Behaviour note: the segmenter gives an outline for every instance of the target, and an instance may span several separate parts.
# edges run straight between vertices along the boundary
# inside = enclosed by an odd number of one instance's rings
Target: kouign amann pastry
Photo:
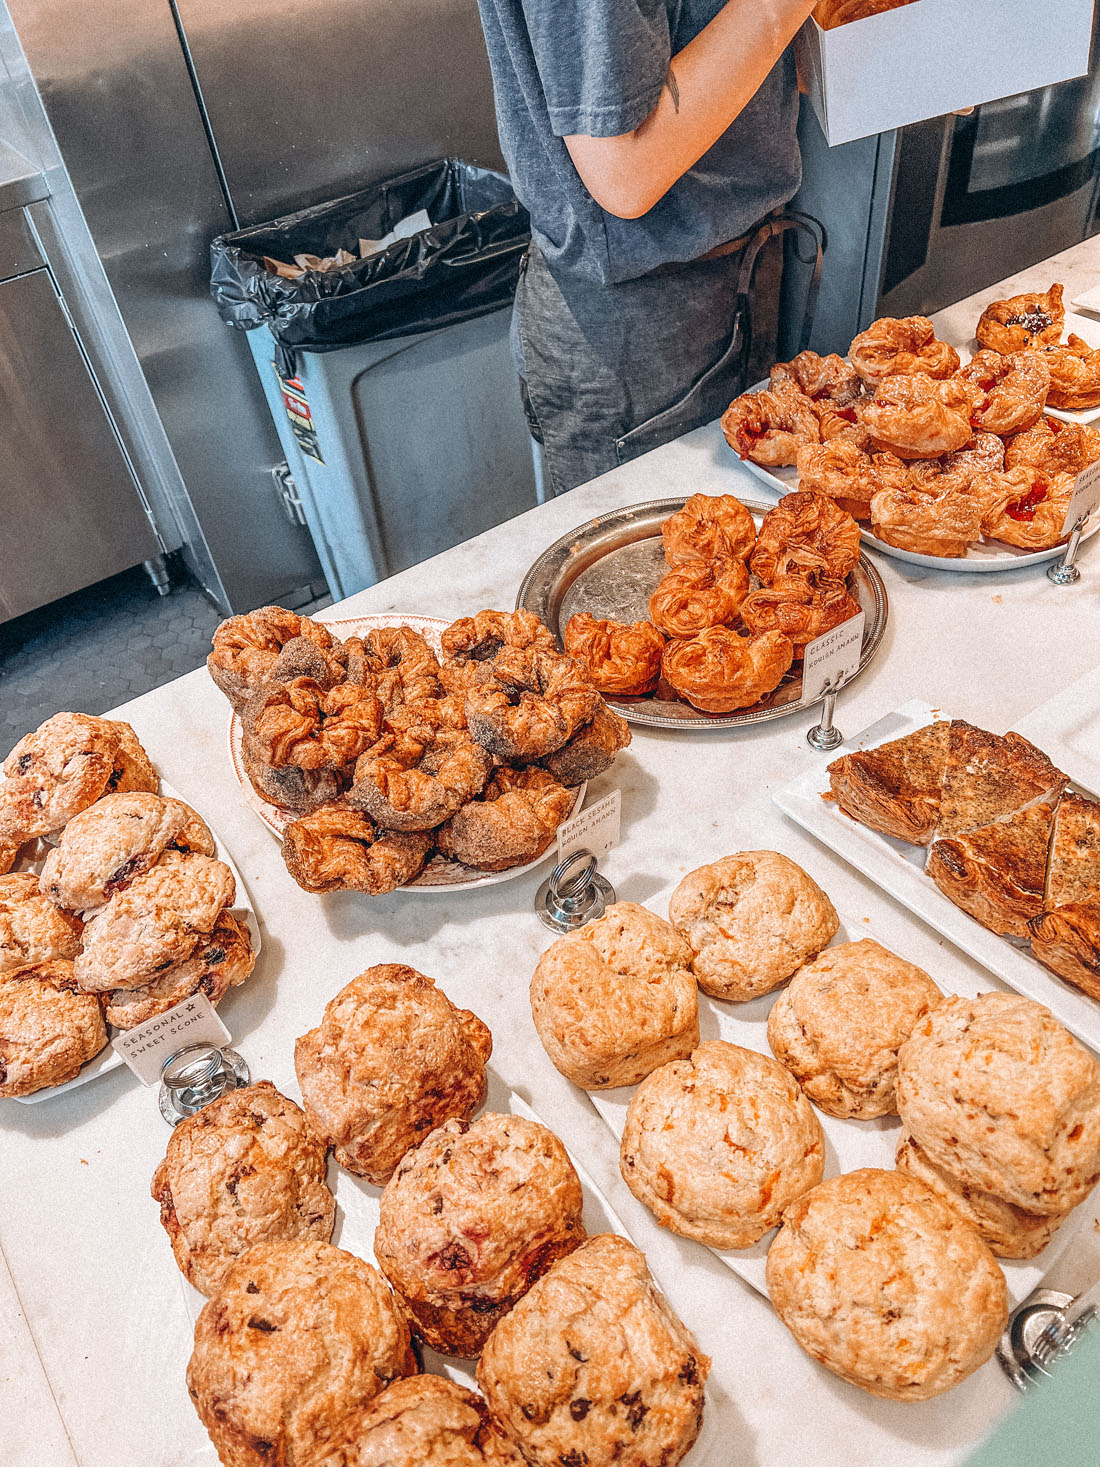
[[[1034,803],[1056,801],[1067,781],[1042,751],[1013,731],[1001,736],[978,728],[962,720],[952,720],[949,727],[947,758],[941,795],[937,838],[948,839],[962,832],[972,831]]]
[[[495,770],[479,796],[468,802],[434,833],[437,847],[442,854],[480,871],[502,871],[534,860],[548,850],[562,821],[572,812],[576,794],[562,786],[546,769],[534,768],[515,770],[502,766]]]
[[[887,448],[903,459],[923,459],[962,449],[973,435],[971,416],[975,402],[981,398],[980,391],[971,384],[952,377],[941,381],[919,372],[914,375],[890,375],[876,385],[874,396],[861,402],[857,413],[878,447]]]
[[[754,637],[770,631],[779,632],[791,642],[796,658],[801,660],[806,644],[859,613],[861,604],[850,594],[844,581],[823,580],[817,584],[798,576],[790,576],[753,591],[747,596],[740,609],[741,620]]]
[[[819,442],[821,438],[820,419],[813,402],[790,382],[781,382],[771,390],[746,393],[733,401],[722,416],[721,427],[728,444],[741,458],[769,467],[778,467],[795,463],[800,447],[806,442]],[[670,564],[677,564],[669,556],[667,540],[666,555]],[[710,555],[729,553],[716,549]]]
[[[288,871],[301,888],[314,893],[342,889],[363,891],[375,896],[387,894],[415,879],[426,863],[432,846],[431,832],[381,830],[365,813],[334,803],[290,823],[284,827],[282,853]]]
[[[777,1224],[787,1205],[823,1178],[825,1136],[807,1098],[787,1070],[769,1057],[720,1040],[701,1044],[688,1059],[665,1064],[645,1078],[631,1099],[620,1144],[620,1172],[633,1194],[651,1210],[660,1225],[714,1248],[746,1248]]]
[[[353,638],[348,640],[348,682],[358,684],[379,698],[387,717],[406,704],[440,697],[443,691],[440,664],[424,636],[405,624],[371,629],[364,638]]]
[[[649,616],[655,627],[670,637],[689,638],[710,627],[733,624],[737,620],[739,609],[749,590],[750,582],[748,569],[743,560],[691,562],[670,571],[662,578],[650,596],[648,604]]]
[[[1063,286],[1056,282],[1045,292],[1025,293],[991,303],[983,312],[977,324],[975,335],[980,346],[1007,354],[1054,344],[1059,341],[1064,323]]]
[[[408,1327],[399,1305],[376,1270],[358,1258],[321,1240],[283,1239],[257,1243],[237,1259],[199,1315],[187,1375],[188,1390],[224,1467],[271,1467],[275,1463],[296,1464],[337,1429],[343,1420],[395,1380],[417,1373]]]
[[[828,1115],[864,1119],[896,1113],[897,1051],[917,1023],[943,998],[939,988],[924,971],[889,951],[871,938],[830,947],[796,973],[771,1009],[766,1030],[774,1054],[796,1077],[808,1097]]]
[[[977,1232],[922,1182],[901,1172],[862,1169],[826,1180],[788,1207],[767,1258],[766,1279],[772,1306],[803,1348],[829,1370],[876,1396],[903,1401],[923,1401],[950,1389],[991,1357],[1008,1315],[1005,1276]]]
[[[601,1089],[634,1084],[666,1061],[687,1057],[699,1042],[697,983],[689,970],[692,949],[671,925],[636,903],[622,902],[610,905],[602,917],[557,939],[540,959],[531,980],[530,999],[534,1024],[549,1058],[563,1075],[585,1089]]]
[[[207,659],[207,667],[214,682],[238,711],[263,684],[272,678],[276,663],[287,644],[303,637],[315,646],[335,677],[346,662],[346,656],[339,641],[321,624],[282,607],[267,606],[225,620],[216,628],[212,641],[213,649]]]
[[[84,1063],[105,1048],[108,1040],[98,997],[81,991],[74,982],[72,962],[55,959],[0,977],[0,1097],[19,1097],[74,1079]]]
[[[523,1459],[496,1433],[483,1398],[455,1382],[435,1375],[418,1375],[395,1380],[365,1406],[349,1414],[330,1438],[319,1442],[296,1462],[296,1467],[507,1467],[524,1467]]]
[[[828,766],[831,795],[845,814],[876,831],[915,844],[925,845],[933,838],[939,819],[940,800],[947,758],[950,724],[945,720],[927,726],[905,737],[840,757]]]
[[[0,976],[12,974],[26,968],[57,959],[74,959],[81,951],[81,925],[77,918],[60,910],[40,892],[37,877],[30,872],[0,875]]]
[[[382,964],[370,968],[347,984],[327,1006],[320,1025],[296,1040],[294,1062],[307,1116],[340,1165],[377,1185],[386,1184],[402,1156],[430,1131],[452,1117],[467,1120],[482,1103],[486,1086],[485,1067],[493,1046],[489,1030],[472,1012],[456,1008],[430,978],[404,965]]]
[[[905,318],[880,318],[853,339],[849,351],[849,360],[861,379],[874,390],[887,378],[922,374],[933,379],[949,378],[958,368],[960,359],[954,348],[936,337],[932,321],[923,315]]]
[[[1084,1199],[1100,1176],[1100,1064],[1040,1005],[1024,997],[996,992],[969,999],[951,995],[921,1020],[898,1052],[897,1102],[903,1124],[935,1166],[1030,1213],[1064,1213]]]
[[[821,580],[843,581],[858,563],[860,554],[860,530],[854,518],[824,494],[802,489],[784,496],[764,517],[749,566],[763,584],[769,585],[788,576],[812,577]]]
[[[566,744],[543,759],[540,764],[562,785],[572,788],[599,775],[611,766],[617,753],[631,743],[631,733],[627,721],[605,705],[601,704],[591,720],[580,728]]]
[[[673,568],[696,561],[710,562],[716,559],[748,559],[757,536],[755,522],[749,510],[735,496],[695,494],[688,497],[682,509],[671,515],[662,525],[662,541],[666,562]]]
[[[627,624],[608,619],[597,618],[582,612],[572,616],[564,629],[565,652],[583,665],[590,680],[600,693],[609,696],[640,696],[652,690],[657,681],[665,638],[656,627],[645,620]]]
[[[825,948],[838,929],[839,919],[828,897],[806,872],[786,856],[768,850],[734,854],[694,870],[682,880],[669,901],[670,922],[690,945],[692,971],[703,991],[717,998],[747,1000],[772,990]]]
[[[628,1467],[676,1467],[687,1455],[701,1430],[705,1382],[711,1364],[657,1289],[641,1252],[623,1237],[600,1233],[552,1267],[497,1326],[482,1352],[476,1375],[493,1417],[532,1467]]]
[[[305,1238],[327,1243],[332,1233],[336,1202],[325,1181],[326,1148],[311,1129],[303,1111],[265,1080],[227,1093],[181,1121],[172,1132],[165,1156],[154,1174],[151,1191],[180,1269],[192,1285],[208,1297],[217,1291],[230,1268],[248,1248],[264,1240]]]
[[[352,808],[364,810],[384,830],[406,832],[430,831],[442,823],[482,790],[494,764],[489,753],[467,733],[445,728],[422,727],[386,735],[362,754],[355,766],[355,781],[345,798]]]
[[[1005,935],[1027,937],[1029,920],[1042,911],[1049,839],[1054,818],[1054,805],[1040,802],[978,829],[932,842],[925,871],[950,900],[989,930]]]
[[[106,1021],[118,1028],[131,1028],[163,1012],[197,993],[203,993],[215,1008],[229,989],[242,984],[255,968],[256,957],[247,921],[224,909],[219,915],[209,935],[201,938],[189,957],[135,988],[113,990],[104,995]]]
[[[327,689],[308,677],[287,682],[265,684],[248,702],[242,715],[243,737],[249,741],[250,757],[276,770],[290,766],[306,771],[339,770],[354,762],[380,735],[383,717],[383,703],[370,688],[346,683]]]
[[[476,1358],[496,1324],[552,1265],[584,1242],[581,1184],[562,1143],[545,1126],[521,1116],[486,1113],[471,1122],[450,1119],[404,1156],[383,1192],[374,1246],[379,1266],[406,1306],[415,1329],[434,1350],[465,1358]]]
[[[727,627],[711,627],[688,640],[674,639],[666,644],[662,659],[662,674],[673,690],[695,707],[710,714],[724,713],[752,706],[778,686],[794,659],[794,644],[782,633],[773,629],[754,636],[743,636]]]
[[[593,718],[602,700],[579,661],[543,650],[506,648],[494,660],[491,680],[470,689],[466,697],[466,715],[471,735],[488,753],[506,761],[532,762],[556,751]]]

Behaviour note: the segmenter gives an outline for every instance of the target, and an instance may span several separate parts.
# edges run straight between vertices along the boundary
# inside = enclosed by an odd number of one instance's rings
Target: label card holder
[[[1094,512],[1100,504],[1100,460],[1085,467],[1078,473],[1062,527],[1062,535],[1069,535],[1080,518]]]
[[[145,1086],[159,1084],[163,1063],[181,1049],[194,1044],[211,1044],[221,1049],[229,1040],[231,1035],[205,994],[198,993],[160,1014],[131,1029],[117,1034],[111,1041],[113,1048]]]
[[[563,823],[557,831],[557,859],[559,863],[578,849],[588,849],[600,860],[619,843],[621,816],[621,792],[617,787],[600,800]]]
[[[828,688],[834,690],[858,670],[861,658],[866,613],[862,611],[807,644],[803,652],[802,701],[808,703],[814,701]]]

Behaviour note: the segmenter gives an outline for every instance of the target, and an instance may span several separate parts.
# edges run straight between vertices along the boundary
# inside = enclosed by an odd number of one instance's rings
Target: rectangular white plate
[[[1016,723],[1016,730],[1041,748],[1055,764],[1075,782],[1092,791],[1100,792],[1100,664]]]
[[[842,813],[834,801],[822,798],[830,790],[825,761],[773,794],[777,807],[1013,989],[1047,1006],[1065,1027],[1095,1050],[1100,1050],[1100,1005],[1053,974],[1034,958],[1024,942],[993,934],[950,901],[924,872],[926,849],[879,834]],[[909,734],[945,714],[920,701],[911,701],[839,747],[834,758],[858,748],[867,748]]]

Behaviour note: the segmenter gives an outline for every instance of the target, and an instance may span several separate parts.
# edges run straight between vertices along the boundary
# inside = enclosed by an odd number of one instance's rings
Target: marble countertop
[[[617,1176],[617,1145],[586,1097],[554,1071],[535,1037],[526,997],[531,971],[551,937],[533,916],[532,897],[546,869],[471,892],[413,891],[374,900],[349,892],[309,897],[289,879],[275,842],[245,803],[227,758],[227,704],[202,670],[122,707],[166,779],[210,821],[244,873],[263,928],[263,951],[254,977],[227,999],[222,1011],[253,1072],[297,1097],[292,1046],[342,984],[371,963],[404,961],[434,977],[454,1001],[478,1011],[494,1031],[494,1067],[582,1159],[640,1247],[674,1305],[713,1360],[707,1410],[720,1423],[723,1448],[690,1455],[691,1466],[921,1467],[961,1462],[1013,1403],[1013,1391],[992,1361],[946,1397],[917,1405],[875,1400],[828,1373],[805,1356],[763,1300],[702,1247],[662,1232]],[[5,1466],[196,1467],[216,1461],[183,1386],[191,1317],[148,1185],[169,1137],[151,1091],[122,1069],[42,1104],[0,1106],[0,1239],[11,1278],[0,1268],[0,1384],[25,1428],[3,1433]],[[617,785],[622,793],[622,841],[602,865],[621,899],[641,902],[665,916],[671,890],[688,870],[737,849],[775,848],[803,864],[849,917],[868,919],[879,938],[947,983],[958,970],[996,987],[986,973],[777,812],[772,792],[821,759],[805,742],[813,711],[721,733],[679,734],[636,728],[632,745],[590,790],[590,801]],[[986,727],[1003,731],[1090,670],[1100,655],[1100,548],[1084,545],[1078,585],[1056,589],[1038,565],[991,575],[927,569],[877,555],[890,600],[890,620],[876,661],[839,699],[836,722],[851,735],[915,696]],[[643,500],[699,491],[769,497],[711,425],[351,598],[328,615],[407,611],[450,618],[513,602],[522,574],[543,547],[596,514]],[[1093,241],[943,312],[937,322],[946,338],[968,344],[981,306],[998,295],[1065,280],[1068,296],[1100,280],[1100,242]],[[1100,1270],[1095,1234],[1088,1229],[1060,1267],[1057,1283],[1079,1288]]]

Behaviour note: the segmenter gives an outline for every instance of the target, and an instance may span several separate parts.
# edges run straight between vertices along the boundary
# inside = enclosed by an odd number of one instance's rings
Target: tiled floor
[[[180,566],[173,566],[171,594],[161,598],[140,566],[0,626],[0,759],[24,733],[62,709],[99,714],[194,669],[204,661],[221,614]],[[319,610],[328,597],[302,611]]]

